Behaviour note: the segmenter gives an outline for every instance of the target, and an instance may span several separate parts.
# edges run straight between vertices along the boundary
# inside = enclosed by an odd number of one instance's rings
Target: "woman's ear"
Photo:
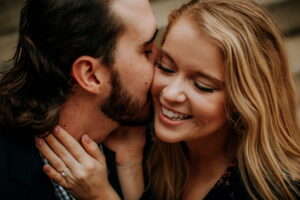
[[[107,67],[103,65],[100,61],[92,57],[88,56],[81,56],[75,60],[72,66],[72,74],[74,78],[80,87],[84,90],[90,93],[97,94],[99,94],[101,86],[104,80],[102,79],[106,76],[108,76],[109,75],[104,73],[107,72]]]

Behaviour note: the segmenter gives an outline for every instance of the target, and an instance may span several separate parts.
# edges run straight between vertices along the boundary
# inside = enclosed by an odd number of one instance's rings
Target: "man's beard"
[[[111,78],[111,82],[112,90],[110,96],[106,99],[104,103],[101,107],[101,109],[108,117],[117,122],[121,125],[130,126],[142,125],[146,124],[149,120],[151,115],[150,110],[150,105],[151,101],[150,92],[148,94],[146,102],[142,102],[133,98],[125,88],[121,84],[118,72],[112,68],[110,70]]]

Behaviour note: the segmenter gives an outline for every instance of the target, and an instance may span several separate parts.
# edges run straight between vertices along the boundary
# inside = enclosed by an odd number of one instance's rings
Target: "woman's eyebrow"
[[[161,57],[165,57],[169,60],[170,60],[173,65],[177,66],[176,62],[175,61],[169,53],[162,49],[161,50]]]

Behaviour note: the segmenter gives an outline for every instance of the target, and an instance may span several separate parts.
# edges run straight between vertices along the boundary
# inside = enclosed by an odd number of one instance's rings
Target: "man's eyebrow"
[[[144,47],[152,43],[155,39],[157,35],[158,31],[158,29],[156,29],[156,30],[152,36],[150,40],[146,41],[143,45]]]

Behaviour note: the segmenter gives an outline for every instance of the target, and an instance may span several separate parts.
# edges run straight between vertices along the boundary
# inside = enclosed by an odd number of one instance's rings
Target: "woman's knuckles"
[[[77,172],[75,176],[78,181],[84,181],[88,179],[89,178],[89,174],[85,171],[80,171],[78,172]]]
[[[95,171],[96,169],[96,165],[94,161],[87,161],[89,162],[85,162],[83,166],[86,172],[87,171],[89,173],[91,173]]]

